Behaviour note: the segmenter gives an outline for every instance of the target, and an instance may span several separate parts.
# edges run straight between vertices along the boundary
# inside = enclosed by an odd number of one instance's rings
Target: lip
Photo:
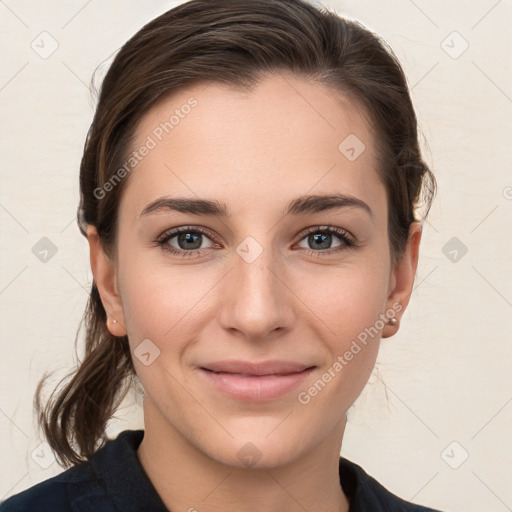
[[[240,360],[227,360],[208,363],[200,367],[218,373],[220,372],[234,374],[238,374],[250,376],[263,376],[281,374],[299,373],[313,366],[290,361],[278,360],[271,360],[258,363],[253,363]]]
[[[287,361],[268,361],[256,364],[242,361],[218,361],[220,362],[209,363],[199,368],[200,372],[217,391],[237,399],[254,402],[272,400],[285,396],[302,383],[313,370],[314,366]]]

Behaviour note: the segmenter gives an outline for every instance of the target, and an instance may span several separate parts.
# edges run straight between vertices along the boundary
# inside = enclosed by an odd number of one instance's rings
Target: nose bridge
[[[276,290],[276,269],[279,265],[276,256],[275,252],[271,246],[270,236],[263,247],[255,238],[248,236],[236,249],[237,257],[234,258],[234,273],[243,287],[257,293],[257,295],[267,294],[271,296],[275,296]]]
[[[235,329],[244,333],[249,338],[263,338],[276,329],[288,327],[292,319],[290,299],[289,293],[281,281],[283,279],[280,275],[282,267],[278,256],[272,247],[270,236],[265,236],[264,244],[259,242],[255,237],[248,236],[236,247],[236,251],[233,255],[233,267],[227,278],[227,282],[223,297],[220,316],[223,327],[227,329]]]

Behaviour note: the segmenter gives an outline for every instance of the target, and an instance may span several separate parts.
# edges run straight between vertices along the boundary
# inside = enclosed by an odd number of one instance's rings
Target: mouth
[[[213,362],[199,368],[200,372],[212,386],[215,391],[231,398],[254,402],[274,400],[285,396],[299,386],[310,374],[314,370],[315,366],[285,361],[271,361],[257,364],[240,361]]]

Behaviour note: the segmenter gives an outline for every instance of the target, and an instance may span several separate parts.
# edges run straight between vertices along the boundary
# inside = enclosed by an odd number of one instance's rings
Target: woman
[[[86,354],[65,388],[56,390],[45,407],[41,403],[42,379],[36,393],[36,406],[45,436],[66,471],[4,501],[0,510],[182,511],[427,511],[431,509],[404,501],[387,490],[359,466],[340,456],[347,411],[364,388],[375,364],[380,339],[395,335],[410,297],[418,261],[421,227],[416,211],[423,197],[428,212],[435,190],[435,179],[420,155],[416,119],[401,66],[385,43],[364,27],[300,0],[193,0],[168,11],[145,26],[123,46],[106,75],[85,147],[80,172],[81,202],[78,213],[79,227],[88,241],[94,278],[86,314]],[[130,386],[140,381],[144,390],[144,430],[125,430],[114,440],[106,439],[106,425]]]

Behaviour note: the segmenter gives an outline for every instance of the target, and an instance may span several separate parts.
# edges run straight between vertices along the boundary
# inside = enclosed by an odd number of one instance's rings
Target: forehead
[[[217,84],[201,84],[177,91],[160,102],[146,113],[138,124],[133,151],[146,147],[129,176],[129,182],[122,201],[141,211],[148,202],[164,194],[214,199],[221,198],[233,206],[235,212],[242,211],[248,204],[262,208],[287,202],[289,198],[305,194],[340,192],[353,195],[382,208],[385,192],[377,171],[377,159],[374,135],[358,105],[340,93],[324,85],[290,76],[272,75],[259,82],[250,92]]]

